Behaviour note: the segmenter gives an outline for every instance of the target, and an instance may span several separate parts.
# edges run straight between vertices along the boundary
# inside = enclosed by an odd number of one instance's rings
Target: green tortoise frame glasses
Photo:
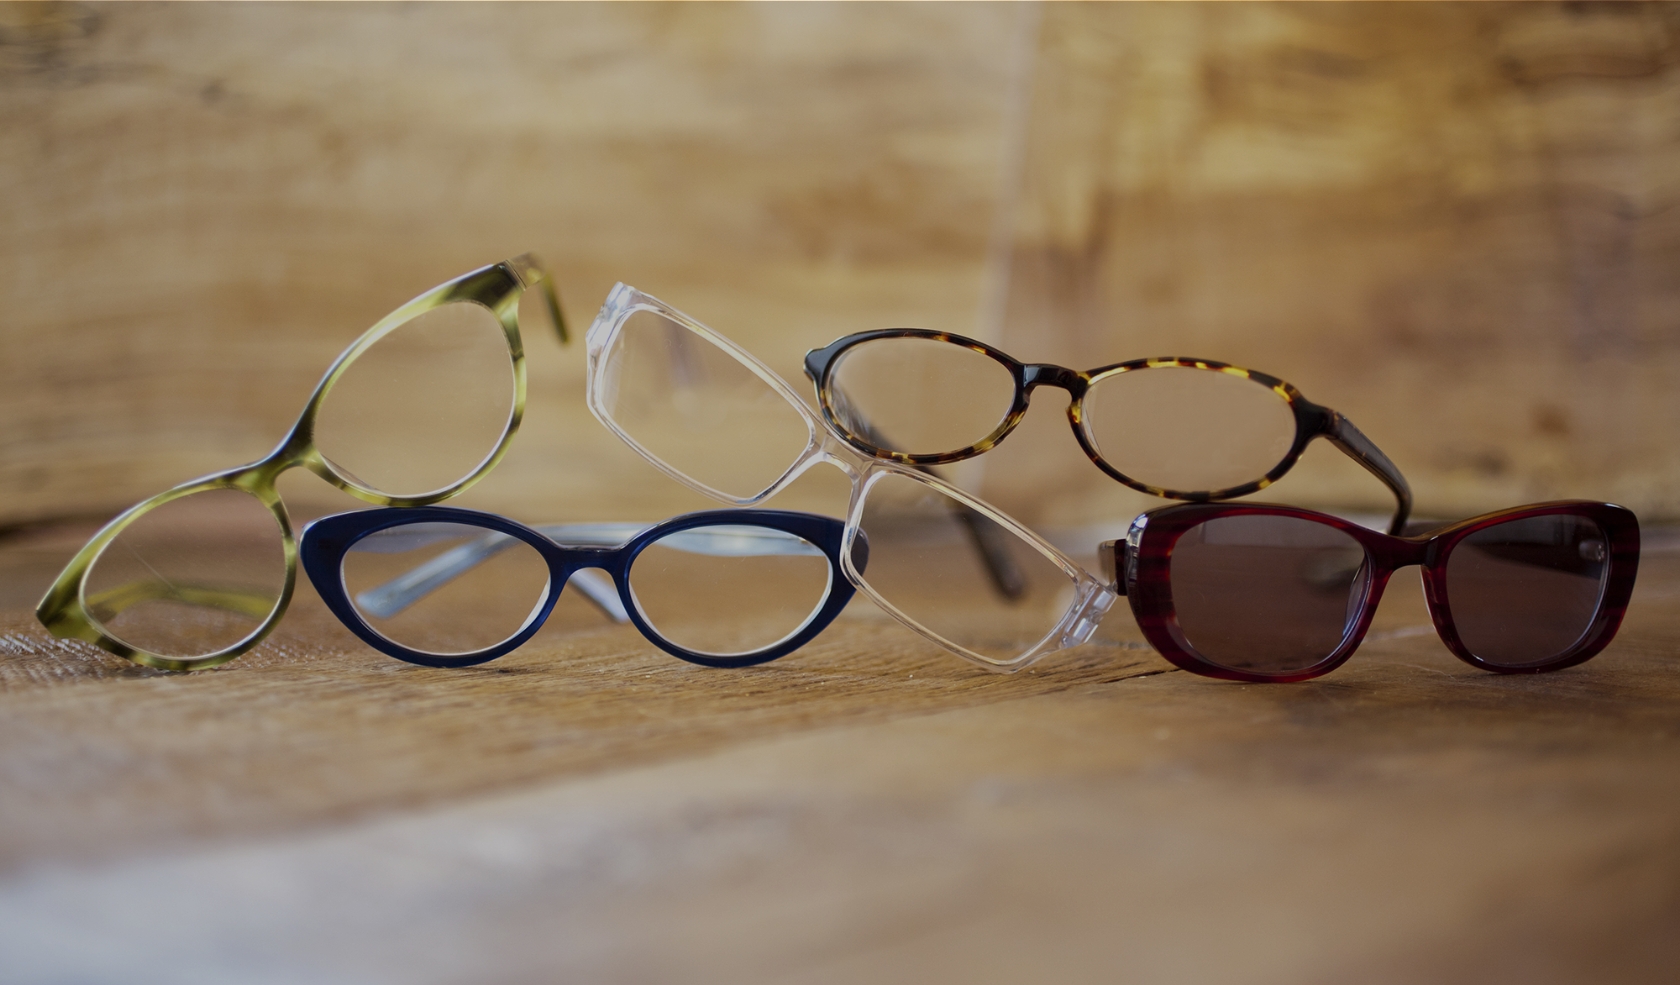
[[[526,369],[520,322],[549,321],[563,343],[568,337],[553,280],[536,257],[528,254],[465,274],[427,291],[383,318],[340,354],[316,387],[288,435],[260,461],[186,482],[130,508],[106,525],[76,554],[36,608],[39,620],[57,637],[82,639],[140,664],[172,670],[202,669],[231,660],[258,644],[285,613],[296,581],[297,545],[290,518],[275,485],[280,474],[301,466],[354,497],[379,506],[421,506],[449,499],[478,481],[501,460],[522,419],[526,395]]]

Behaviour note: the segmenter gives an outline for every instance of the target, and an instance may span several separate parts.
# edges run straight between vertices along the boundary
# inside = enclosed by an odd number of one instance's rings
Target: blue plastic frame
[[[760,664],[791,653],[821,633],[844,608],[856,591],[840,563],[845,522],[834,518],[799,512],[757,509],[728,509],[684,514],[655,524],[618,547],[564,546],[528,526],[495,514],[453,507],[433,506],[358,510],[319,518],[305,526],[299,545],[301,565],[329,609],[360,639],[383,653],[414,664],[448,668],[478,665],[510,652],[531,638],[543,626],[573,572],[596,567],[611,575],[630,620],[651,643],[682,660],[709,667],[732,668]],[[514,537],[536,549],[550,566],[549,588],[538,613],[516,635],[493,647],[469,653],[445,655],[410,649],[388,639],[367,624],[350,600],[342,576],[342,561],[349,548],[364,537],[395,526],[429,522],[444,522],[472,525]],[[643,617],[630,589],[628,574],[637,557],[648,545],[672,532],[706,526],[758,526],[793,534],[821,549],[831,565],[829,594],[815,614],[795,633],[769,648],[744,654],[723,656],[687,650],[663,638]],[[853,561],[860,572],[867,564],[867,546],[860,531]]]

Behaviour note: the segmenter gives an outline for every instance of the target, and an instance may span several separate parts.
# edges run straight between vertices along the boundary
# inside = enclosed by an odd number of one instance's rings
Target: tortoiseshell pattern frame
[[[994,672],[1013,673],[1056,651],[1087,642],[1117,597],[1111,586],[1084,569],[1062,551],[992,505],[955,486],[912,465],[860,454],[797,395],[786,381],[756,357],[720,333],[649,294],[621,282],[612,290],[585,336],[588,353],[587,404],[599,421],[652,465],[693,490],[730,505],[749,506],[765,501],[818,463],[827,462],[842,471],[852,483],[841,560],[846,575],[860,592],[906,627],[960,657]],[[1065,613],[1043,638],[1013,657],[999,659],[970,650],[925,627],[875,590],[852,563],[854,544],[861,535],[862,516],[870,489],[887,475],[897,475],[925,485],[1017,537],[1065,573],[1072,589]],[[806,424],[809,436],[806,448],[765,488],[747,498],[732,496],[687,475],[643,446],[614,419],[606,402],[608,357],[631,315],[646,310],[685,328],[733,357],[784,399]]]
[[[1078,443],[1088,458],[1110,477],[1138,491],[1164,498],[1201,502],[1235,498],[1263,490],[1288,473],[1312,440],[1323,437],[1380,479],[1393,493],[1397,501],[1389,533],[1401,533],[1412,508],[1412,495],[1405,477],[1383,452],[1339,412],[1306,399],[1293,385],[1267,374],[1212,360],[1188,358],[1136,359],[1083,372],[1051,364],[1026,364],[983,342],[956,334],[911,328],[893,328],[850,334],[805,355],[805,371],[813,382],[824,418],[852,446],[873,457],[921,466],[955,463],[980,455],[997,446],[1017,426],[1027,410],[1033,390],[1040,386],[1053,386],[1069,393],[1068,419]],[[1179,367],[1224,373],[1245,378],[1271,389],[1289,405],[1297,425],[1291,449],[1268,473],[1252,482],[1217,490],[1181,490],[1153,486],[1128,476],[1103,458],[1084,414],[1084,400],[1091,387],[1121,374],[1162,367]],[[936,454],[911,454],[882,448],[847,428],[834,406],[832,376],[841,355],[851,348],[870,341],[901,338],[945,342],[983,354],[1009,369],[1016,388],[1011,408],[993,432],[968,448]]]
[[[1481,669],[1504,674],[1533,674],[1563,669],[1590,659],[1612,641],[1624,616],[1636,578],[1640,541],[1638,520],[1632,511],[1613,504],[1589,501],[1560,501],[1511,508],[1453,523],[1425,533],[1403,537],[1382,534],[1334,516],[1298,508],[1260,504],[1183,504],[1159,508],[1136,518],[1125,540],[1102,543],[1098,553],[1119,594],[1126,595],[1145,638],[1177,667],[1205,676],[1254,683],[1303,681],[1331,672],[1351,657],[1365,635],[1390,576],[1402,566],[1421,565],[1426,602],[1437,634],[1456,657]],[[1187,531],[1214,518],[1246,515],[1284,516],[1325,524],[1352,537],[1362,545],[1372,572],[1359,612],[1337,648],[1314,666],[1298,672],[1267,675],[1231,669],[1204,659],[1186,638],[1178,624],[1171,587],[1171,557],[1178,539]],[[1512,520],[1550,515],[1578,516],[1596,522],[1608,539],[1608,570],[1593,621],[1573,646],[1558,655],[1523,666],[1496,665],[1476,657],[1462,641],[1453,622],[1445,569],[1454,547],[1470,534]]]
[[[526,397],[526,365],[518,319],[519,302],[526,289],[541,289],[563,344],[568,337],[553,279],[535,255],[527,254],[465,274],[427,291],[385,316],[338,356],[317,385],[290,432],[269,455],[256,462],[186,482],[129,508],[102,528],[70,561],[35,609],[38,618],[56,637],[82,639],[138,664],[170,670],[198,670],[222,664],[248,651],[266,636],[287,610],[295,585],[299,558],[291,520],[275,486],[279,475],[293,468],[304,467],[334,486],[368,503],[386,506],[421,506],[452,498],[478,481],[502,459],[522,420]],[[358,357],[402,324],[433,309],[462,300],[489,308],[500,322],[511,356],[515,393],[509,419],[498,443],[470,474],[445,488],[414,496],[392,496],[367,487],[336,468],[316,447],[314,429],[319,410],[331,389]],[[281,533],[286,572],[280,597],[262,623],[246,637],[219,651],[194,657],[157,653],[132,646],[106,631],[90,611],[85,593],[86,578],[102,553],[127,526],[154,509],[189,495],[214,489],[238,489],[252,495],[270,511]],[[237,610],[239,599],[223,599]]]

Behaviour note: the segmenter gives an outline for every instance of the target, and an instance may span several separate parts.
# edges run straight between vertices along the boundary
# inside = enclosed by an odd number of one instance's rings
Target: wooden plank
[[[727,331],[794,379],[804,350],[860,327],[973,320],[991,224],[1016,11],[987,5],[834,8],[683,6],[199,7],[13,4],[0,11],[0,292],[8,299],[0,336],[0,524],[73,515],[107,515],[180,481],[257,458],[278,442],[331,358],[385,312],[445,278],[532,249],[554,266],[575,330],[583,330],[615,281],[628,281]],[[556,509],[630,505],[629,517],[678,513],[686,501],[595,425],[582,406],[583,347],[530,338],[532,405],[518,446],[483,502],[536,520],[559,519]]]
[[[524,650],[477,669],[441,672],[399,664],[358,645],[306,595],[269,644],[225,668],[185,676],[144,670],[31,627],[25,603],[82,532],[15,538],[0,548],[0,650],[0,962],[10,980],[170,981],[251,977],[415,981],[568,979],[999,980],[1318,981],[1653,981],[1673,965],[1680,868],[1680,735],[1673,718],[1680,555],[1651,552],[1621,639],[1591,663],[1553,676],[1496,678],[1458,663],[1432,637],[1413,578],[1393,583],[1371,638],[1348,666],[1314,683],[1235,686],[1178,673],[1140,645],[1123,609],[1104,623],[1101,642],[1007,678],[985,674],[925,645],[860,602],[820,642],[764,668],[718,672],[675,662],[578,605]]]
[[[1351,417],[1408,474],[1423,510],[1453,518],[1524,502],[1574,496],[1618,500],[1651,517],[1676,515],[1680,483],[1676,373],[1680,370],[1680,182],[1680,6],[1674,5],[1428,4],[1047,5],[1038,52],[1006,307],[996,312],[997,340],[1019,358],[1093,367],[1129,358],[1181,355],[1218,359],[1269,371]],[[1144,501],[1092,471],[1068,436],[1061,395],[1046,392],[1036,413],[987,463],[986,494],[1020,516],[1054,526],[1130,516]],[[1312,457],[1264,497],[1278,501],[1384,510],[1384,488],[1332,452]]]

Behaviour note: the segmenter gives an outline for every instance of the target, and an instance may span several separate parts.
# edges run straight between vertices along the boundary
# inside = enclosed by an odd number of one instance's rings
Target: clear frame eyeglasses
[[[377,505],[420,506],[449,499],[481,479],[502,458],[521,421],[526,397],[526,366],[520,330],[521,315],[550,321],[564,343],[567,336],[552,278],[533,255],[526,255],[473,271],[430,290],[387,315],[342,352],[317,385],[291,431],[269,455],[256,462],[187,482],[133,506],[106,525],[75,555],[36,608],[38,618],[55,636],[85,640],[137,663],[172,670],[198,670],[231,660],[260,642],[284,614],[295,586],[298,550],[290,518],[275,486],[280,473],[302,466],[352,496]]]
[[[1117,597],[1112,588],[1016,521],[973,495],[907,464],[864,456],[840,439],[775,372],[731,341],[651,296],[619,283],[588,331],[588,404],[600,421],[658,468],[702,494],[741,507],[763,502],[820,461],[837,466],[852,482],[841,560],[844,573],[860,591],[904,625],[949,651],[988,669],[1014,672],[1052,652],[1086,642]],[[860,571],[852,559],[858,537],[868,540],[868,571]]]
[[[1386,484],[1397,500],[1389,533],[1403,531],[1413,500],[1406,479],[1388,457],[1341,413],[1308,400],[1295,387],[1279,378],[1217,361],[1185,358],[1138,359],[1083,371],[1055,365],[1022,363],[993,346],[955,334],[899,327],[847,335],[806,355],[804,364],[825,418],[847,442],[864,454],[921,466],[952,463],[979,456],[1002,442],[1026,414],[1032,391],[1045,385],[1069,392],[1068,421],[1082,450],[1105,474],[1134,489],[1163,498],[1199,501],[1229,499],[1261,491],[1286,474],[1313,440],[1324,438]]]

